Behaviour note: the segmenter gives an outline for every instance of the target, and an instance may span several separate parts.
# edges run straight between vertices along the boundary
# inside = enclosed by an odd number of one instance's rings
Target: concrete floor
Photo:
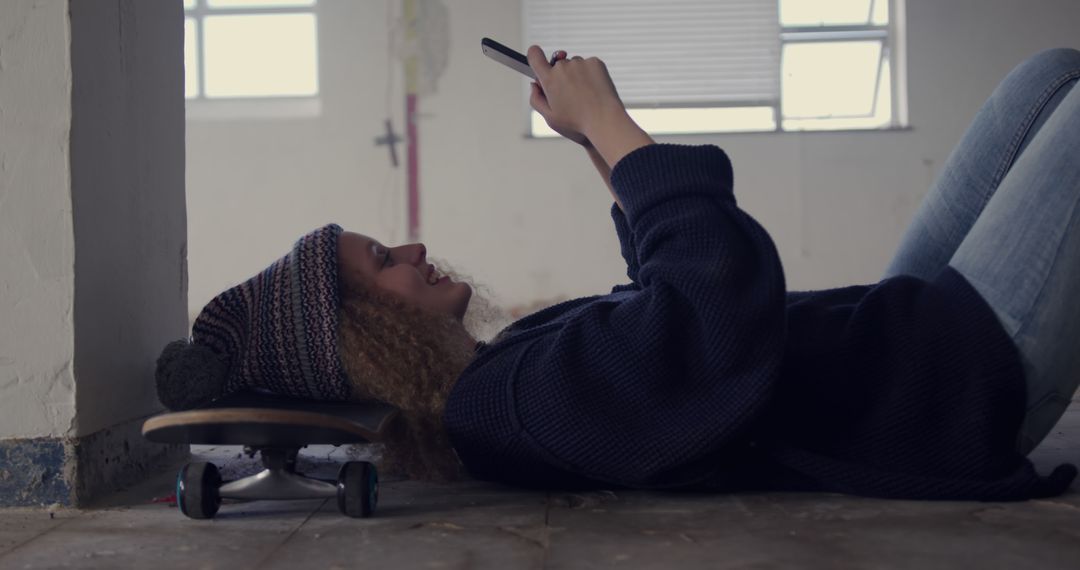
[[[228,568],[532,568],[954,568],[1080,568],[1080,484],[1059,498],[1018,503],[922,502],[875,500],[825,494],[680,495],[639,492],[540,493],[475,482],[444,485],[384,480],[376,518],[351,520],[338,514],[335,501],[298,501],[225,504],[214,521],[190,521],[173,507],[149,500],[171,493],[173,474],[166,474],[107,500],[96,509],[0,509],[0,568]],[[1074,404],[1052,435],[1032,456],[1041,473],[1064,461],[1080,462],[1080,404]],[[236,448],[197,448],[196,454],[225,464],[226,478],[255,468],[251,460],[237,457]],[[336,461],[347,459],[343,448],[310,449],[301,466],[332,477]]]

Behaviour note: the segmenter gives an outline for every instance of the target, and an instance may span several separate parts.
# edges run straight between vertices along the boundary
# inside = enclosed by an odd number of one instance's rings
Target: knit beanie
[[[172,342],[166,346],[157,362],[156,381],[159,399],[169,409],[178,410],[196,407],[236,391],[254,389],[297,398],[325,400],[347,400],[350,393],[347,377],[340,360],[337,340],[339,319],[338,240],[343,228],[335,224],[329,224],[301,237],[289,253],[252,278],[221,293],[205,306],[193,324],[191,339]]]

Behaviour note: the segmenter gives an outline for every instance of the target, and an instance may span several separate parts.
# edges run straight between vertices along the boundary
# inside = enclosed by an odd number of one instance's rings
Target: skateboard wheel
[[[337,496],[339,510],[347,516],[355,518],[365,518],[371,516],[376,508],[378,497],[378,478],[375,466],[368,462],[346,462],[341,468],[338,475]]]
[[[182,513],[193,519],[208,519],[213,517],[219,509],[221,502],[219,491],[222,481],[219,470],[214,464],[206,462],[187,463],[178,474],[176,482],[176,492],[177,504]]]

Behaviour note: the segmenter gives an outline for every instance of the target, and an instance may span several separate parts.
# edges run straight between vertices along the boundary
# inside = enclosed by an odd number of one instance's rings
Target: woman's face
[[[429,275],[439,277],[438,269],[427,262],[425,245],[418,243],[388,248],[372,238],[354,232],[344,232],[339,236],[338,251],[339,267],[343,278],[352,286],[368,281],[374,282],[379,289],[392,293],[408,304],[434,313],[449,315],[461,322],[473,292],[468,284],[455,282],[448,277],[441,278],[434,285],[429,282]]]

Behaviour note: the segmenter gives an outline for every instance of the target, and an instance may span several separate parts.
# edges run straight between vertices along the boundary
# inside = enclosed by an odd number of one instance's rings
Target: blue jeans
[[[1073,89],[1080,77],[1080,50],[1052,49],[1038,53],[1012,70],[982,107],[922,203],[885,275],[907,274],[930,280],[947,264],[960,272],[990,305],[1019,350],[1027,386],[1026,414],[1016,448],[1026,455],[1048,434],[1065,410],[1080,381],[1080,89]]]

